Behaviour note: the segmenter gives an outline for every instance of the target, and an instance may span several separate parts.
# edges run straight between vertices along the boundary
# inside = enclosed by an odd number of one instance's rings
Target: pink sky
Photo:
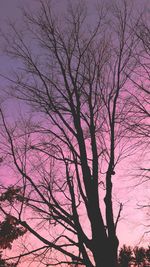
[[[114,195],[114,199],[124,203],[124,206],[122,214],[122,218],[118,226],[118,234],[120,241],[120,245],[124,244],[131,245],[138,245],[139,242],[144,230],[144,224],[147,224],[147,218],[146,211],[138,209],[137,204],[142,203],[147,200],[150,194],[150,190],[147,183],[139,187],[132,187],[130,186],[137,182],[131,177],[132,169],[137,167],[136,165],[137,161],[142,163],[144,155],[138,156],[136,154],[136,160],[133,156],[132,159],[126,161],[126,165],[120,165],[117,172],[118,174],[114,179],[117,181],[118,177],[121,183],[116,182],[117,185],[115,189]],[[35,9],[38,3],[34,0],[0,0],[0,18],[1,26],[4,30],[6,27],[5,19],[9,18],[21,22],[21,16],[18,7],[22,5],[22,3],[30,3]],[[10,69],[10,63],[8,63],[7,58],[0,53],[1,60],[0,71],[4,73],[7,69]],[[144,3],[148,4],[150,9],[150,1],[148,0],[143,1],[139,0],[132,0],[140,5],[143,8]],[[58,8],[62,8],[66,2],[65,0],[57,0],[56,3]],[[5,170],[1,170],[0,174],[2,178],[5,177]],[[148,245],[148,238],[144,239],[143,244]],[[1,82],[2,86],[5,86],[5,82],[2,78]],[[15,107],[13,107],[13,112],[16,113]],[[35,264],[31,265],[31,267],[35,267]],[[87,0],[88,3],[91,0]],[[96,2],[95,0],[91,3]]]

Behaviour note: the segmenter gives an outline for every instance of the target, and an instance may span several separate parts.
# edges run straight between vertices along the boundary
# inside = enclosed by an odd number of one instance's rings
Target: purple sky
[[[123,218],[119,226],[118,232],[120,232],[119,237],[120,237],[121,245],[124,243],[136,245],[140,239],[141,235],[143,231],[142,220],[146,225],[146,220],[147,218],[145,213],[141,210],[137,209],[136,204],[143,199],[147,199],[148,195],[150,195],[150,191],[146,185],[143,185],[143,187],[132,188],[128,185],[130,185],[130,179],[128,182],[124,178],[124,173],[126,173],[128,169],[128,162],[126,162],[126,166],[121,166],[119,170],[119,174],[122,178],[122,185],[118,184],[116,193],[115,197],[120,200],[120,194],[121,196],[121,201],[125,203],[123,214]],[[8,18],[20,22],[21,20],[21,14],[18,7],[25,3],[26,4],[31,4],[32,8],[36,8],[38,1],[34,0],[0,0],[0,21],[2,29],[5,30],[6,28],[6,21]],[[11,66],[6,57],[2,55],[2,52],[0,52],[0,62],[1,60],[0,68],[0,72],[5,72]],[[150,0],[134,0],[133,3],[137,4],[143,8],[145,3],[150,9]],[[65,0],[56,0],[57,8],[62,8],[66,2]],[[91,4],[98,2],[96,0],[86,0]],[[1,80],[1,85],[5,86],[4,80]],[[143,158],[138,158],[139,162],[143,160]],[[132,165],[134,167],[134,160]]]

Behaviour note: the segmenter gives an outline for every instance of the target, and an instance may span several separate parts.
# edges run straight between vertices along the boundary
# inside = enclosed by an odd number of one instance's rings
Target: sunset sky
[[[146,229],[145,227],[148,223],[148,210],[139,208],[140,204],[142,204],[149,201],[150,191],[149,185],[145,183],[139,186],[135,186],[138,184],[137,173],[138,164],[143,164],[144,161],[147,166],[147,159],[148,155],[144,153],[138,153],[125,161],[119,165],[117,170],[117,174],[114,179],[116,182],[115,190],[113,196],[115,200],[117,210],[118,208],[117,203],[122,202],[124,205],[120,222],[118,226],[118,234],[120,242],[120,247],[124,244],[131,245],[138,245],[144,232]],[[31,8],[36,10],[38,6],[38,1],[34,0],[0,0],[0,25],[4,32],[7,31],[7,19],[15,20],[17,24],[17,22],[21,25],[22,20],[20,10],[17,8],[23,4],[30,4]],[[4,52],[0,51],[0,73],[4,74],[12,70],[14,66],[14,62],[9,60],[3,53]],[[16,117],[17,111],[20,107],[18,105],[14,106],[14,102],[9,101],[5,102],[4,106],[8,116],[13,117],[13,111]],[[143,8],[144,4],[148,6],[150,11],[150,0],[133,0],[133,3],[136,3],[139,7]],[[1,167],[0,173],[1,179],[10,182],[11,177],[6,177],[6,170]],[[55,0],[58,9],[65,8],[66,0]],[[1,92],[8,85],[4,78],[0,78],[1,82]],[[147,246],[149,243],[149,236],[147,235],[140,244]],[[86,2],[90,5],[92,10],[94,1],[96,4],[96,0],[92,1],[88,0]],[[25,105],[23,109],[26,109]]]

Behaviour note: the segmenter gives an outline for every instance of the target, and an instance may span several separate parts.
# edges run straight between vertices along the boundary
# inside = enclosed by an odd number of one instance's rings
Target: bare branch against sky
[[[118,267],[118,254],[119,240],[126,235],[123,224],[119,227],[121,219],[125,219],[126,206],[129,201],[131,216],[128,216],[126,222],[131,218],[136,217],[134,207],[138,195],[133,191],[132,202],[128,193],[127,187],[132,188],[133,182],[129,176],[129,172],[133,172],[133,161],[137,162],[140,156],[147,153],[149,146],[149,46],[149,26],[145,18],[146,11],[139,11],[130,1],[99,2],[96,10],[89,1],[69,2],[67,6],[65,1],[57,2],[44,1],[29,1],[31,8],[22,8],[18,14],[18,20],[12,21],[2,27],[1,34],[4,67],[0,69],[2,82],[0,115],[1,119],[1,130],[0,161],[4,179],[0,183],[0,213],[1,217],[0,230],[0,249],[6,249],[22,240],[22,249],[5,260],[17,260],[17,266],[23,266],[23,260],[33,261],[33,267],[40,262],[41,266],[68,266],[105,267]],[[22,5],[23,1],[14,1],[14,7],[10,1],[5,1],[4,10],[9,2],[12,7],[12,16],[13,20],[17,4]],[[147,169],[147,164],[142,157],[143,165],[138,161],[139,168]],[[140,188],[140,197],[144,196]],[[31,244],[32,240],[36,241],[35,245]],[[126,171],[121,170],[126,166]],[[123,185],[123,175],[125,181]]]

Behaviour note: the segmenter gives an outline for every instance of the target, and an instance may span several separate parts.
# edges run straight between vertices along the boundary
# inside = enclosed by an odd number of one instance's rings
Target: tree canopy
[[[126,0],[112,5],[109,12],[107,6],[100,5],[95,22],[90,24],[87,10],[84,2],[76,4],[69,2],[67,12],[59,17],[56,10],[52,6],[51,1],[40,1],[40,7],[38,11],[23,10],[24,25],[21,30],[14,24],[10,23],[9,34],[2,33],[5,44],[5,52],[17,62],[19,66],[13,75],[6,77],[9,84],[8,94],[22,102],[22,114],[12,122],[8,121],[2,106],[0,111],[1,115],[1,146],[2,162],[5,162],[15,170],[16,179],[14,184],[7,187],[1,187],[0,206],[1,215],[6,219],[0,224],[0,229],[3,233],[0,242],[2,248],[10,247],[13,241],[27,232],[32,234],[38,241],[39,246],[18,256],[19,262],[23,257],[33,254],[44,266],[66,266],[70,264],[92,267],[115,267],[119,264],[117,255],[119,242],[116,230],[124,204],[120,203],[118,209],[114,208],[113,191],[115,187],[114,178],[117,174],[117,166],[136,151],[148,134],[148,122],[149,114],[145,119],[149,95],[146,85],[140,75],[141,71],[145,71],[145,66],[140,56],[145,56],[145,51],[140,55],[143,46],[147,48],[147,38],[143,38],[137,30],[143,22],[141,15],[137,15]],[[28,117],[25,108],[24,103],[29,104],[31,113]]]

